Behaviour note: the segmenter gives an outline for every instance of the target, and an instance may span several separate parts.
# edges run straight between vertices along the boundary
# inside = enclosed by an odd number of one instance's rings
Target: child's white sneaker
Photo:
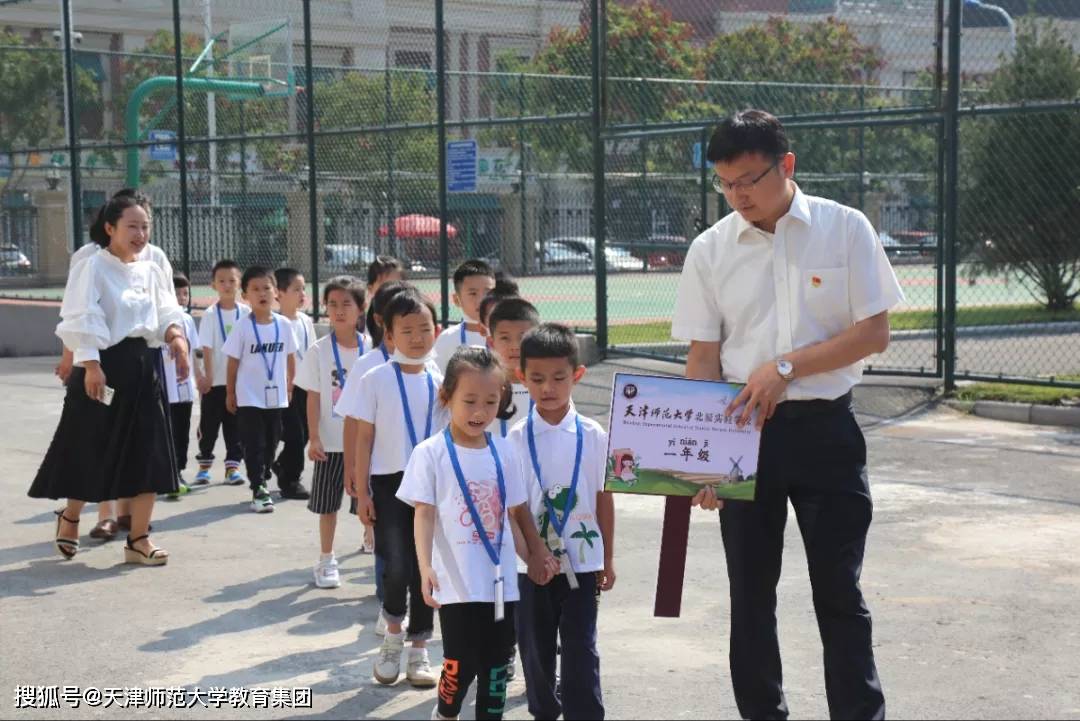
[[[334,556],[330,554],[330,558],[320,559],[314,569],[314,573],[315,583],[318,588],[337,588],[341,586],[338,562]]]
[[[400,675],[401,657],[404,649],[405,633],[403,631],[397,634],[387,634],[383,641],[379,654],[374,666],[374,677],[377,682],[384,685],[392,685],[397,681]]]
[[[427,648],[411,648],[409,652],[406,676],[409,683],[416,688],[433,688],[437,683],[437,678],[431,668]]]

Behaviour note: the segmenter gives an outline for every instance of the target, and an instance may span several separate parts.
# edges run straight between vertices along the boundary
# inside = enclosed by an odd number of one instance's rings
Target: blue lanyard
[[[499,568],[501,561],[501,554],[505,530],[507,509],[505,479],[500,459],[490,434],[485,432],[487,444],[495,464],[500,501],[500,515],[498,522],[497,542],[494,546],[489,538],[467,484],[456,451],[450,429],[444,429],[444,437],[450,459],[464,500],[477,533],[493,565]]]
[[[402,371],[399,363],[395,362],[393,365],[395,370],[404,414],[406,428],[413,448],[418,445],[417,434],[413,422],[408,396],[405,388]],[[432,423],[435,392],[434,382],[430,372],[424,371],[427,377],[428,393],[428,407],[424,438],[425,440],[430,437]]]
[[[221,306],[217,305],[217,315],[220,331],[222,345],[225,342],[227,335],[223,320],[223,316]],[[236,321],[239,321],[240,315],[239,307],[237,306],[235,310],[236,316]]]
[[[275,338],[274,345],[275,349],[272,362],[267,360],[267,355],[260,338],[258,327],[254,312],[248,317],[250,317],[255,336],[258,349],[267,370],[268,379],[268,383],[272,384],[274,379],[274,372],[278,355],[277,346],[280,341],[280,327],[276,317],[272,318],[275,331]]]
[[[466,323],[467,322],[463,321],[460,328],[460,345],[467,345],[467,332]]]
[[[346,376],[345,370],[342,365],[338,348],[338,343],[336,339],[336,333],[331,331],[331,342],[334,358],[338,373],[338,382],[344,387]],[[363,355],[363,345],[362,338],[359,332],[357,333],[358,349],[358,355]]]
[[[534,431],[534,414],[530,411],[527,422],[528,443],[532,464],[551,523],[559,537],[562,538],[565,527],[576,499],[576,490],[580,474],[583,448],[583,431],[579,414],[575,414],[576,434],[576,453],[570,489],[565,508],[564,516],[560,521],[557,511],[548,495],[543,482],[536,447]]]
[[[385,341],[379,345],[379,349],[380,349],[384,358],[384,362],[389,362],[390,357],[385,345]]]

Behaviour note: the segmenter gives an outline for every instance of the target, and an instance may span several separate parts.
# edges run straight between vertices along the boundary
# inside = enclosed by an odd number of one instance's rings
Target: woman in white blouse
[[[183,334],[182,311],[175,298],[172,281],[157,264],[136,258],[149,242],[150,218],[134,196],[118,195],[103,206],[91,230],[91,238],[102,248],[74,269],[68,279],[56,333],[74,354],[74,364],[58,429],[28,494],[34,498],[68,499],[65,509],[57,511],[56,548],[67,559],[78,553],[78,523],[84,503],[131,498],[131,531],[125,547],[125,562],[164,566],[169,554],[152,544],[148,535],[155,495],[177,490],[177,480],[159,347],[167,343],[176,361],[178,380],[189,374],[187,343]]]

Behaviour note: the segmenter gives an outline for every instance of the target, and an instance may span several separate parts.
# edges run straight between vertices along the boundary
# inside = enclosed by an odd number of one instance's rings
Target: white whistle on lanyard
[[[504,579],[501,568],[501,564],[495,566],[494,596],[495,616],[495,622],[502,622],[505,618],[505,588]]]

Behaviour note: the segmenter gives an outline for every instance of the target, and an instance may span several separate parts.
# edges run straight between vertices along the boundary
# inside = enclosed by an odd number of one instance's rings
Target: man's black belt
[[[850,408],[853,400],[852,392],[850,390],[841,397],[831,400],[820,399],[784,401],[778,405],[773,417],[777,418],[794,419],[827,414]]]

